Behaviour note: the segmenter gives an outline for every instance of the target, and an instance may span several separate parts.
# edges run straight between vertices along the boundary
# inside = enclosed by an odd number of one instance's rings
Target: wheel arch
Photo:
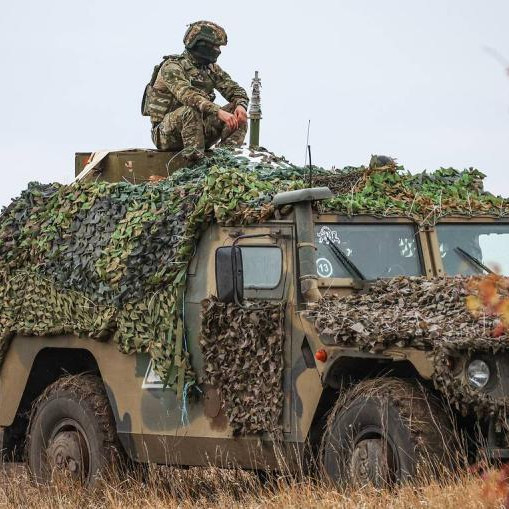
[[[334,407],[341,394],[356,384],[369,379],[388,377],[415,380],[433,392],[435,392],[428,378],[422,375],[413,362],[409,359],[396,359],[389,357],[383,358],[372,356],[350,356],[346,355],[337,358],[324,374],[323,381],[324,389],[319,400],[310,432],[310,439],[313,444],[318,444],[321,439],[329,413]]]
[[[339,389],[362,380],[384,376],[391,376],[397,378],[414,378],[424,382],[426,381],[414,364],[408,359],[396,359],[389,357],[384,358],[367,356],[360,357],[354,356],[341,356],[332,364],[325,374],[323,381],[325,386],[335,389]]]
[[[0,372],[0,424],[3,428],[3,447],[5,457],[19,458],[22,451],[32,405],[46,387],[62,376],[68,374],[90,373],[99,377],[103,381],[116,421],[117,417],[114,396],[108,387],[101,370],[101,363],[104,367],[104,351],[105,344],[72,336],[64,336],[52,338],[30,337],[18,337],[13,338]]]

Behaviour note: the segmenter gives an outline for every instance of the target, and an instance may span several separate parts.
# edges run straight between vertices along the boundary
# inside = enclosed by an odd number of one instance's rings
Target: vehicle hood
[[[342,297],[327,294],[311,309],[303,314],[306,319],[312,322],[324,342],[339,345],[355,345],[361,349],[376,352],[395,346],[431,349],[439,342],[452,343],[477,342],[481,340],[488,342],[494,342],[492,332],[496,328],[498,319],[496,315],[476,314],[472,313],[467,306],[467,297],[473,293],[472,282],[480,279],[480,277],[459,277],[427,279],[423,277],[401,277],[377,280],[363,291]],[[508,333],[504,333],[494,340],[499,344],[509,341]]]

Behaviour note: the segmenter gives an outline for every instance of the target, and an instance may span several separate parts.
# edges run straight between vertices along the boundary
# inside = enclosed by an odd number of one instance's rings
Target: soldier
[[[239,146],[243,143],[247,130],[247,108],[249,100],[246,91],[215,63],[221,52],[219,47],[227,44],[227,36],[223,28],[209,21],[199,21],[190,25],[184,36],[185,51],[180,55],[166,56],[162,64],[155,71],[152,82],[148,86],[144,100],[143,113],[151,116],[152,126],[152,140],[159,150],[179,151],[190,160],[198,160],[204,156],[204,151],[220,139],[222,145]],[[214,89],[230,102],[222,108],[213,102],[215,98]]]

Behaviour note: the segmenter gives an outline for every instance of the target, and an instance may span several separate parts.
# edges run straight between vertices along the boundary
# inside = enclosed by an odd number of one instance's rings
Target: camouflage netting
[[[320,204],[322,211],[332,211],[346,215],[367,214],[382,216],[399,216],[411,218],[421,225],[434,224],[441,218],[449,215],[487,215],[500,217],[509,215],[509,200],[483,191],[484,174],[473,168],[461,171],[450,168],[441,168],[433,173],[420,173],[411,175],[389,158],[373,156],[369,167],[349,168],[335,171],[333,176],[329,173],[319,173],[313,180],[314,185],[327,185],[338,192],[337,196]]]
[[[235,432],[241,434],[265,432],[273,433],[277,436],[280,432],[280,421],[283,405],[282,379],[283,375],[284,307],[283,303],[257,302],[244,309],[232,304],[225,304],[212,297],[203,302],[203,318],[201,336],[201,344],[204,355],[204,382],[218,388],[223,402],[228,420]]]
[[[183,348],[183,327],[180,319],[187,268],[201,232],[211,220],[230,225],[258,222],[272,215],[271,196],[281,189],[292,189],[299,185],[299,169],[268,153],[261,154],[257,159],[236,156],[225,150],[219,150],[202,165],[180,171],[157,183],[132,184],[128,183],[85,182],[68,185],[32,183],[2,214],[0,221],[0,350],[2,358],[14,333],[30,335],[52,335],[72,333],[97,339],[108,338],[112,335],[123,353],[148,352],[154,361],[156,371],[170,387],[181,392],[184,384],[193,385],[194,377],[187,353]]]
[[[201,232],[211,220],[230,225],[260,222],[275,215],[271,200],[275,193],[309,186],[308,169],[295,166],[265,151],[254,153],[216,150],[211,158],[190,169],[184,169],[157,183],[132,184],[128,183],[85,182],[69,185],[32,183],[1,215],[0,226],[0,351],[5,354],[9,339],[15,333],[46,335],[74,333],[97,339],[108,338],[112,333],[122,353],[148,352],[154,361],[156,371],[174,390],[195,381],[187,354],[183,349],[183,330],[180,318],[187,268]],[[314,168],[314,186],[325,178],[332,188],[343,193],[319,205],[324,210],[347,214],[363,213],[410,216],[421,222],[431,222],[446,214],[476,214],[507,215],[509,202],[482,191],[482,174],[476,170],[459,171],[442,169],[432,174],[410,175],[387,158],[375,158],[370,166],[333,171]]]
[[[464,303],[470,294],[468,283],[473,279],[459,276],[452,278],[439,278],[430,280],[420,277],[400,277],[378,280],[363,293],[354,294],[340,299],[331,296],[323,298],[307,315],[314,323],[318,331],[333,343],[348,346],[355,346],[361,350],[378,353],[392,346],[416,348],[429,351],[434,360],[433,380],[435,385],[457,409],[464,413],[473,411],[480,416],[495,415],[501,425],[507,425],[505,417],[509,402],[508,398],[497,398],[472,388],[461,377],[455,376],[450,364],[451,358],[460,353],[481,352],[497,353],[509,351],[509,335],[507,331],[495,338],[492,333],[500,319],[495,316],[485,315],[474,316]]]

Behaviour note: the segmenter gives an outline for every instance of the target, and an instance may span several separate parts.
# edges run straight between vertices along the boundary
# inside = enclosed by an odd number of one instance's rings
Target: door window
[[[274,289],[279,285],[282,273],[282,250],[276,246],[246,246],[241,246],[244,284],[244,289]]]

